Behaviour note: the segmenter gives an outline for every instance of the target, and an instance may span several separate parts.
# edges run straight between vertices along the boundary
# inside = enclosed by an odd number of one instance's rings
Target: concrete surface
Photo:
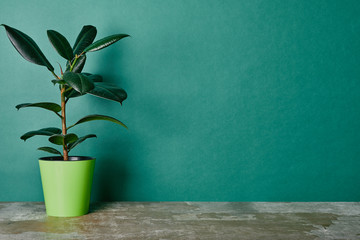
[[[10,240],[15,239],[27,240],[36,239],[99,239],[103,240],[114,239],[219,239],[285,239],[289,240],[326,239],[360,239],[360,203],[262,203],[258,202],[240,203],[218,202],[120,202],[92,204],[90,213],[82,217],[66,218],[46,217],[44,204],[40,202],[2,202],[0,206],[0,239]]]

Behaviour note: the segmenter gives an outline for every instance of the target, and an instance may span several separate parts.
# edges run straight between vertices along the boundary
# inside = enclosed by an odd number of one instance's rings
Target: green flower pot
[[[44,196],[47,216],[63,217],[72,217],[84,215],[88,213],[93,175],[95,163],[95,159],[88,157],[79,157],[71,156],[68,161],[63,161],[61,157],[45,157],[39,159],[40,170]]]

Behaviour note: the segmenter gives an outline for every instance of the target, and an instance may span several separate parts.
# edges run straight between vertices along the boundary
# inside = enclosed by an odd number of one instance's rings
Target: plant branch
[[[55,71],[51,71],[51,72],[55,77],[56,78],[59,80],[62,79],[53,72]]]
[[[65,93],[73,89],[73,87],[70,87],[66,89],[64,93]]]
[[[77,56],[79,57],[81,56],[86,53],[84,52],[83,52],[79,55]]]
[[[62,123],[62,134],[65,136],[67,134],[66,121],[66,114],[65,109],[66,105],[65,96],[65,90],[66,90],[65,86],[62,86],[61,91],[61,113],[62,119],[61,117]],[[63,146],[63,153],[64,161],[67,161],[68,159],[68,150],[65,144]]]
[[[61,118],[63,117],[59,114],[60,113],[55,112],[55,114]]]

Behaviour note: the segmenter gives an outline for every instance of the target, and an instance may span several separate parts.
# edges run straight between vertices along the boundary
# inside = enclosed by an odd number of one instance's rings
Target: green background
[[[360,185],[360,4],[356,1],[325,0],[311,1],[288,0],[276,1],[258,0],[236,1],[195,0],[61,1],[34,1],[0,0],[0,22],[22,30],[34,39],[59,73],[56,61],[64,65],[65,61],[58,55],[47,40],[46,29],[54,29],[66,36],[72,45],[83,25],[93,24],[99,30],[97,39],[116,33],[127,33],[133,36],[99,52],[89,53],[85,71],[103,75],[105,80],[123,87],[129,96],[123,105],[89,96],[69,101],[68,114],[70,124],[85,115],[96,113],[114,116],[128,125],[129,131],[112,123],[101,121],[80,125],[75,129],[79,135],[94,133],[98,135],[98,139],[89,139],[73,152],[77,155],[89,155],[97,158],[92,201],[132,200],[136,201],[360,201]],[[43,201],[37,157],[48,155],[35,149],[47,145],[46,137],[33,138],[24,143],[18,138],[27,131],[60,124],[56,115],[40,109],[23,109],[16,112],[15,105],[26,102],[59,101],[58,90],[51,84],[52,76],[44,67],[25,62],[12,46],[3,28],[0,32],[0,108],[1,112],[0,123],[0,201]]]

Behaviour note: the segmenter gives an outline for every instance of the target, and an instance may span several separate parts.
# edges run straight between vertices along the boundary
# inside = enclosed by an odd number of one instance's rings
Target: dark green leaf
[[[101,83],[95,83],[95,88],[88,92],[88,93],[95,96],[106,99],[116,101],[120,103],[121,103],[127,98],[127,94],[124,89],[118,88],[118,87],[103,83],[99,82]]]
[[[55,144],[58,145],[64,145],[64,136],[61,134],[54,134],[56,135],[52,135],[49,139],[50,142]]]
[[[102,82],[103,80],[102,76],[95,74],[85,73],[81,73],[85,75],[94,82]]]
[[[96,37],[97,31],[95,27],[90,25],[86,25],[88,26],[84,26],[79,34],[73,47],[73,53],[78,55],[82,53],[84,49],[90,45]]]
[[[61,134],[56,134],[51,136],[49,139],[50,142],[55,144],[58,145],[64,145],[75,142],[78,138],[76,134],[70,133],[71,134],[66,134],[65,136]]]
[[[69,43],[65,37],[59,33],[53,30],[48,30],[47,33],[49,39],[51,43],[57,52],[64,58],[70,61],[74,58],[74,54],[71,47]]]
[[[65,140],[65,144],[70,144],[76,142],[78,140],[78,136],[76,134],[70,133],[71,134],[66,134],[64,140]]]
[[[53,154],[57,154],[61,156],[63,155],[57,150],[51,147],[41,147],[37,149],[43,151],[48,152]]]
[[[66,129],[69,129],[75,126],[76,125],[86,122],[96,120],[104,120],[113,122],[122,126],[126,128],[128,127],[120,121],[114,118],[107,116],[103,115],[99,115],[93,114],[95,115],[89,115],[82,118],[81,119],[71,126]]]
[[[116,35],[112,35],[99,40],[93,43],[86,48],[85,47],[84,52],[90,52],[97,51],[106,47],[118,41],[123,38],[130,36],[126,34],[114,34]]]
[[[58,128],[51,127],[49,128],[45,128],[34,131],[30,131],[21,136],[21,139],[25,141],[30,138],[37,135],[51,136],[55,134],[59,134],[63,131],[62,130]]]
[[[63,80],[59,80],[55,79],[56,80],[51,80],[51,81],[54,85],[57,84],[65,84],[67,83]]]
[[[76,146],[84,141],[89,138],[98,137],[94,134],[90,134],[85,136],[79,138],[79,139],[74,142],[69,144],[68,147],[69,152],[72,149]]]
[[[73,89],[69,90],[71,91],[65,92],[65,97],[68,98],[73,98],[77,97],[82,96],[81,94]]]
[[[102,81],[102,77],[99,75],[93,75],[89,73],[82,73],[82,74],[87,76],[88,78],[94,82],[100,82]],[[74,90],[71,90],[65,93],[66,98],[73,98],[81,96],[82,95],[78,92]]]
[[[86,94],[86,92],[90,91],[94,88],[94,84],[87,76],[80,73],[66,72],[65,72],[63,76],[63,78],[67,84],[69,84],[74,89],[81,94]]]
[[[41,102],[39,103],[25,103],[17,105],[16,107],[18,110],[22,108],[29,107],[37,107],[49,110],[54,112],[57,113],[61,111],[61,106],[55,103],[47,102]]]
[[[92,75],[94,74],[86,73],[82,73],[82,74],[87,76],[88,78],[94,82],[102,82],[103,80],[101,76],[96,74]],[[66,98],[73,98],[81,96],[82,95],[78,92],[74,90],[71,90],[65,93]],[[55,81],[54,79],[53,81]]]
[[[38,46],[34,41],[34,40],[24,33],[16,29],[3,24],[0,25],[4,26],[9,39],[15,48],[20,54],[23,58],[30,62],[47,67],[49,71],[54,71],[53,67],[42,52]]]
[[[78,73],[82,73],[81,72],[85,64],[86,60],[86,55],[84,54],[80,56],[76,62],[73,69],[72,68],[72,72]],[[70,67],[71,67],[69,63],[70,62],[67,62],[67,66],[66,71],[70,71]]]

